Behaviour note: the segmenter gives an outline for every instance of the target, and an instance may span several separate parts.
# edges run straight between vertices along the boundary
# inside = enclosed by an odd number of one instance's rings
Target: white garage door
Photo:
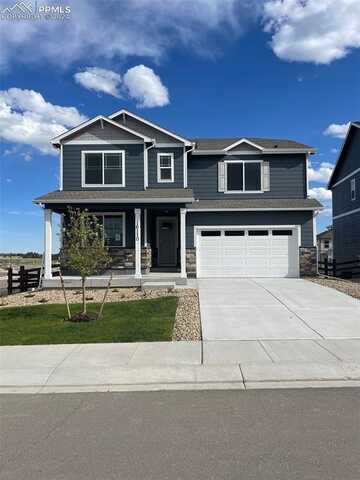
[[[298,229],[282,227],[262,228],[227,228],[223,227],[219,229],[208,227],[202,227],[205,229],[197,230],[197,261],[198,277],[299,277],[298,250]]]

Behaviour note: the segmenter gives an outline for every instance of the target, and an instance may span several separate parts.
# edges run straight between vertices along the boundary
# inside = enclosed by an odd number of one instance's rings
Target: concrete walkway
[[[38,393],[152,390],[187,389],[234,389],[324,386],[360,386],[360,339],[347,340],[258,341],[196,342],[180,342],[103,344],[24,346],[0,347],[0,393]]]
[[[318,285],[302,279],[272,279],[206,279],[198,280],[203,337],[205,341],[222,340],[276,340],[337,339],[360,338],[360,301],[335,290]]]

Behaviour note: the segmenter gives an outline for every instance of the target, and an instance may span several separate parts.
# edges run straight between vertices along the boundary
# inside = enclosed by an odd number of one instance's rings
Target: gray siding
[[[333,215],[335,216],[349,211],[360,207],[360,171],[358,173],[336,186],[332,188],[333,196]],[[351,179],[355,178],[356,182],[356,197],[355,201],[351,200]],[[360,155],[360,149],[359,151],[359,157]]]
[[[332,182],[335,183],[352,172],[360,167],[360,128],[353,127],[351,135],[347,141],[347,145],[344,149],[342,153],[342,161],[338,168],[337,172]]]
[[[356,259],[360,259],[360,212],[333,220],[334,234],[334,257],[337,262],[342,262]]]
[[[143,156],[144,146],[140,144],[102,144],[98,145],[64,145],[63,150],[63,190],[95,190],[95,187],[81,188],[81,150],[125,150],[125,187],[100,187],[97,189],[104,189],[115,190],[119,189],[124,190],[143,190],[144,186],[144,175]]]
[[[72,140],[80,141],[111,140],[118,140],[116,141],[128,140],[142,142],[141,138],[105,122],[103,122],[103,129],[99,121],[95,123],[77,133],[65,139],[64,144]]]
[[[200,212],[188,212],[186,220],[186,240],[187,248],[194,248],[194,226],[211,226],[234,225],[238,226],[245,225],[301,225],[301,246],[308,247],[313,246],[313,231],[312,212],[307,212],[295,211],[293,212]]]
[[[182,147],[174,148],[167,148],[151,148],[148,153],[148,172],[149,188],[183,188],[183,156],[184,150]],[[174,153],[174,183],[157,183],[157,153]]]
[[[147,125],[142,122],[131,117],[125,114],[125,122],[122,114],[120,116],[112,118],[119,123],[123,124],[127,127],[148,137],[157,141],[155,142],[166,143],[181,143],[181,141],[158,130],[157,129]]]
[[[306,198],[306,157],[302,154],[297,154],[289,155],[284,154],[280,155],[258,155],[197,156],[191,156],[188,161],[188,187],[193,189],[195,198],[202,199],[217,199],[246,198],[250,199],[257,198]],[[259,194],[225,194],[218,191],[218,162],[226,159],[231,160],[262,159],[270,162],[270,191]]]

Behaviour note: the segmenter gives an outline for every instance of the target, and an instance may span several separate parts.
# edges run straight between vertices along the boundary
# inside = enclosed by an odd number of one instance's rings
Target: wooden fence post
[[[8,268],[8,295],[12,294],[13,288],[13,270],[10,266],[10,268]]]
[[[324,259],[324,275],[327,276],[328,276],[328,270],[329,272],[328,265],[328,259],[326,256]]]
[[[26,291],[26,273],[25,268],[24,266],[20,266],[19,272],[20,278],[20,283],[19,288],[20,286],[20,291],[22,292]]]

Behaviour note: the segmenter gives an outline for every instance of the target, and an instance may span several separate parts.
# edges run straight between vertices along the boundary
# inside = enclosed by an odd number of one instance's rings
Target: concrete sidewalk
[[[0,393],[42,393],[153,390],[188,389],[230,389],[332,386],[360,386],[360,339],[343,340],[254,341],[196,342],[171,342],[104,344],[88,344],[0,347]]]

